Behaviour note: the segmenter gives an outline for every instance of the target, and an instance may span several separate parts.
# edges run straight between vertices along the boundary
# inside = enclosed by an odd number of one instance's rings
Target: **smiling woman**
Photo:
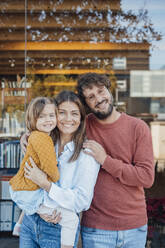
[[[54,133],[55,133],[56,138],[54,139],[58,140],[59,146],[59,150],[62,151],[65,145],[68,141],[73,140],[75,144],[75,150],[73,154],[70,159],[70,161],[76,159],[77,159],[82,148],[82,146],[85,136],[85,118],[86,116],[84,108],[80,101],[79,97],[73,92],[69,91],[62,91],[56,98],[56,102],[58,109],[58,113],[57,124],[58,130],[56,129]]]
[[[72,136],[72,134],[76,131],[80,124],[80,114],[78,106],[75,103],[71,102],[64,102],[60,104],[58,108],[58,128],[61,133],[61,139],[68,139],[70,140]],[[64,143],[66,142],[65,140]]]
[[[20,236],[20,248],[26,248],[37,247],[50,248],[48,247],[66,248],[77,247],[79,229],[73,220],[73,213],[78,219],[78,213],[89,208],[93,196],[93,192],[100,166],[94,159],[93,157],[83,152],[82,148],[85,137],[85,119],[86,117],[84,108],[78,96],[74,92],[68,91],[62,91],[56,98],[56,102],[58,110],[57,117],[57,127],[53,131],[53,139],[55,142],[56,153],[58,162],[58,167],[60,174],[60,178],[58,182],[54,183],[47,179],[47,175],[36,166],[35,162],[31,159],[31,166],[26,165],[25,170],[25,177],[40,187],[40,190],[44,192],[44,205],[49,206],[49,208],[61,212],[62,220],[59,214],[37,213],[30,215],[25,215],[22,224]],[[67,211],[67,219],[65,214],[63,213]]]

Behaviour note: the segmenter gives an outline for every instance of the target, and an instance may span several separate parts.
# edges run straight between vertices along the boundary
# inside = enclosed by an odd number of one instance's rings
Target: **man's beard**
[[[107,111],[108,112],[103,112],[93,110],[95,109],[90,109],[91,111],[98,119],[103,120],[110,116],[111,116],[113,109],[113,103],[112,103],[108,105],[110,106],[109,107]]]

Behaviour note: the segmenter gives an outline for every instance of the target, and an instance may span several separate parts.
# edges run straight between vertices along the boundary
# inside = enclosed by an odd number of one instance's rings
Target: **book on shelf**
[[[0,193],[0,199],[6,200],[10,200],[11,198],[9,190],[9,181],[3,181],[3,179],[0,183],[0,190],[1,188]]]
[[[1,222],[12,222],[12,216],[13,202],[11,201],[1,201],[0,204],[0,218]]]
[[[19,166],[22,160],[23,156],[23,154],[20,147],[20,143],[19,140],[11,140],[7,141],[3,141],[1,144],[0,142],[0,168],[9,168],[7,169],[14,168],[19,168]]]
[[[0,231],[12,231],[14,227],[14,226],[18,220],[21,213],[21,209],[13,202],[11,201],[7,201],[1,200],[0,203]]]
[[[2,181],[4,180],[0,181],[0,231],[12,231],[14,226],[18,219],[21,212],[21,210],[11,199],[11,197],[9,191],[9,181]]]

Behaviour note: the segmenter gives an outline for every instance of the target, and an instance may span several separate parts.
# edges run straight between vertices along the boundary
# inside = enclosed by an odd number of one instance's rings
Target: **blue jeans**
[[[25,215],[22,222],[20,235],[19,242],[19,248],[60,248],[61,246],[60,242],[61,238],[61,226],[58,224],[54,225],[56,224],[46,222],[42,219],[40,217],[37,213],[33,215]],[[80,224],[77,233],[74,248],[78,247],[77,246],[79,236],[80,226]]]
[[[81,229],[82,247],[83,248],[145,248],[146,239],[147,233],[147,224],[143,226],[135,229],[126,230],[122,231],[114,231],[104,230],[92,228],[88,228],[83,226]]]

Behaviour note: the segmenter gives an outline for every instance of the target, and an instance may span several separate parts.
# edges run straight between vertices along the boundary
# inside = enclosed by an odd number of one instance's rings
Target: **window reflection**
[[[154,119],[165,120],[165,65],[164,61],[165,53],[165,9],[164,0],[140,0],[136,1],[128,0],[87,0],[83,1],[77,0],[8,0],[2,0],[0,4],[0,124],[0,169],[18,169],[22,156],[19,145],[19,137],[25,130],[24,114],[28,103],[35,96],[54,96],[64,89],[75,90],[76,80],[81,73],[90,72],[104,73],[108,75],[112,83],[111,90],[114,97],[116,107],[121,111],[125,111],[130,114],[143,119],[148,123]],[[158,217],[157,221],[152,215],[149,221],[148,239],[152,240],[154,225],[162,231],[165,226]],[[163,140],[158,140],[164,127],[156,124],[157,135],[154,143],[157,151],[159,145],[163,146]],[[148,201],[149,213],[153,206],[153,202]],[[164,194],[163,190],[159,190],[159,196]],[[156,215],[159,210],[155,207]],[[156,183],[161,182],[159,177]],[[159,202],[162,208],[163,203]]]
[[[119,0],[79,1],[75,0],[71,1],[63,0],[53,1],[33,0],[17,1],[7,0],[0,3],[0,29],[3,34],[0,38],[0,67],[1,89],[1,105],[2,113],[6,112],[11,116],[8,110],[8,103],[13,106],[12,113],[16,112],[18,108],[22,113],[22,121],[26,106],[32,97],[39,95],[44,95],[53,96],[63,89],[75,90],[76,81],[79,74],[91,71],[108,74],[112,82],[112,89],[117,107],[131,114],[145,111],[150,113],[152,100],[150,95],[146,106],[146,99],[144,99],[130,96],[130,72],[136,70],[144,70],[148,71],[150,68],[150,54],[156,42],[162,39],[162,34],[157,26],[152,22],[152,16],[149,16],[149,10],[143,1],[139,1],[138,10],[133,3],[127,0]],[[9,87],[7,82],[16,82],[19,86],[19,80],[25,79],[24,89],[19,87]],[[1,133],[5,133],[4,124],[1,127]],[[16,136],[21,133],[16,131]]]

